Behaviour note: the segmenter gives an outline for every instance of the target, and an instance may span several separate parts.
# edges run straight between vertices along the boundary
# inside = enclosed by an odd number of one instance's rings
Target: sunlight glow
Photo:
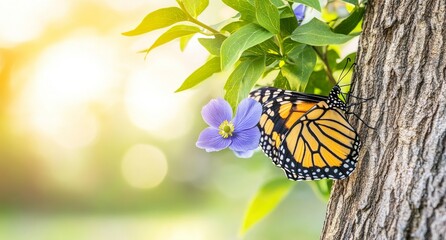
[[[107,93],[107,90],[116,78],[113,69],[114,62],[109,61],[112,54],[113,46],[104,46],[105,42],[100,38],[93,35],[82,36],[75,36],[51,47],[43,52],[36,67],[37,71],[34,78],[35,97],[41,101],[50,102],[56,101],[62,105],[85,102],[91,100],[96,100]]]
[[[45,0],[2,0],[0,3],[0,45],[10,45],[30,40],[41,34],[47,24],[55,19],[59,18],[66,15],[69,8],[69,1]]]
[[[101,1],[112,8],[117,11],[131,11],[140,8],[149,8],[149,6],[152,8],[157,8],[159,4],[158,3],[164,1],[150,1],[152,2],[145,0],[134,0],[130,1],[126,0],[99,0]],[[162,7],[162,6],[163,5],[159,6]]]
[[[5,60],[0,54],[0,73],[1,73],[5,65]]]
[[[112,57],[113,47],[94,35],[89,34],[70,37],[44,50],[36,61],[35,69],[31,79],[27,80],[28,83],[22,95],[22,102],[25,113],[18,113],[29,117],[21,121],[28,121],[32,128],[39,133],[48,136],[61,146],[68,148],[77,148],[87,146],[93,142],[98,132],[99,122],[90,104],[106,102],[111,97],[116,86],[116,71],[114,67],[116,57]]]
[[[207,219],[191,217],[177,217],[173,219],[169,219],[166,223],[157,226],[156,231],[152,231],[152,239],[175,240],[193,240],[216,239],[220,239],[222,236],[215,237],[216,232],[213,228],[211,219]],[[164,221],[164,218],[157,221],[160,222]]]
[[[150,145],[144,144],[137,144],[130,148],[126,153],[123,159],[122,164],[122,173],[124,178],[132,187],[144,189],[148,189],[153,188],[159,185],[164,179],[167,173],[168,168],[166,156],[164,154],[159,148]]]
[[[133,123],[137,126],[164,139],[171,139],[183,135],[190,129],[191,121],[188,105],[190,93],[174,93],[175,89],[179,86],[178,81],[183,79],[185,69],[181,66],[181,62],[170,57],[160,55],[145,68],[133,74],[130,78],[126,90],[125,101],[128,113]]]
[[[41,165],[42,169],[45,174],[46,184],[47,188],[54,187],[63,190],[73,192],[77,194],[86,194],[91,193],[96,190],[96,177],[92,174],[92,169],[90,163],[90,159],[86,158],[84,152],[74,149],[55,148],[43,142],[35,143],[35,145],[37,154],[42,157]]]
[[[40,115],[33,119],[37,127],[42,131],[49,135],[52,140],[64,148],[71,149],[79,148],[90,145],[96,138],[99,128],[99,122],[93,113],[85,109],[71,109],[63,114],[49,113],[49,115],[44,116]]]

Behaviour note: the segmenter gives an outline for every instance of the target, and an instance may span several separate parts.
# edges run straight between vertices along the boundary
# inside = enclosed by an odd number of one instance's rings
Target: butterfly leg
[[[353,112],[346,112],[346,114],[351,114],[355,116],[357,118],[367,127],[373,130],[377,130],[373,127],[372,127],[369,125],[355,113]]]

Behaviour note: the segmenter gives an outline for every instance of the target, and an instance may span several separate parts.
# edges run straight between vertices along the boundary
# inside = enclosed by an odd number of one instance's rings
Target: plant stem
[[[194,23],[206,29],[211,32],[215,35],[223,35],[222,33],[215,29],[203,23],[196,19],[191,17],[190,19],[189,17],[189,21]]]
[[[327,74],[328,77],[331,82],[332,82],[334,86],[337,82],[334,78],[332,72],[325,55],[324,55],[314,46],[312,46],[312,47],[318,56],[322,61],[324,64],[324,69]]]
[[[180,1],[178,1],[178,3],[180,7],[186,15],[188,21],[189,21],[200,26],[209,31],[215,35],[223,35],[222,33],[215,29],[209,26],[195,18],[189,14],[185,8],[183,3]]]
[[[283,58],[284,54],[283,40],[282,38],[280,34],[281,33],[275,35],[275,36],[278,43],[279,48],[279,52],[280,56],[282,56]]]

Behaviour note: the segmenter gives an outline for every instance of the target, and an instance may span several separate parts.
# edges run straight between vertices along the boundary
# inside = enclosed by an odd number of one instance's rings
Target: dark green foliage
[[[364,11],[365,13],[365,8],[363,7],[356,7],[350,14],[347,18],[337,25],[333,30],[335,33],[348,34],[360,23],[363,17]]]
[[[287,5],[283,0],[221,0],[228,6],[236,10],[238,14],[224,25],[220,25],[220,29],[215,29],[199,21],[196,17],[205,10],[209,3],[209,0],[177,0],[179,7],[173,7],[160,9],[148,14],[144,19],[135,29],[123,34],[131,36],[145,33],[174,24],[187,21],[194,25],[175,25],[160,36],[151,47],[143,51],[148,52],[175,39],[181,38],[181,45],[183,49],[193,35],[197,34],[213,35],[213,37],[199,38],[200,44],[212,55],[218,57],[212,59],[194,72],[185,81],[177,91],[182,91],[195,86],[212,76],[214,72],[233,70],[225,86],[226,93],[225,97],[234,109],[248,91],[248,86],[253,87],[259,79],[271,72],[278,70],[278,79],[272,84],[288,89],[312,93],[326,93],[334,83],[333,73],[338,70],[339,48],[327,48],[337,44],[342,44],[352,39],[355,35],[349,35],[361,22],[364,11],[364,6],[360,6],[357,1],[353,0],[347,2],[356,5],[349,16],[334,23],[334,29],[326,23],[316,18],[300,26],[294,15],[292,3],[304,4],[308,7],[321,11],[321,7],[318,0],[289,0]],[[248,66],[252,70],[250,74],[240,72]],[[235,77],[248,78],[236,80]],[[216,64],[218,58],[221,66]]]

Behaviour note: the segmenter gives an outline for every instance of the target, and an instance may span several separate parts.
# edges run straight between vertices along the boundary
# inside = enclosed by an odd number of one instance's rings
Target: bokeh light
[[[113,57],[114,49],[113,45],[105,43],[102,38],[95,34],[83,34],[71,36],[66,39],[56,43],[44,50],[26,69],[31,71],[31,76],[23,90],[18,102],[18,107],[13,110],[17,115],[27,117],[21,119],[23,126],[29,122],[32,130],[49,137],[62,146],[69,148],[77,148],[87,146],[93,142],[99,130],[99,124],[97,118],[91,108],[93,103],[110,104],[106,102],[112,97],[117,85],[116,56]]]
[[[159,185],[164,179],[167,173],[168,169],[166,156],[160,149],[150,145],[144,144],[140,144],[133,146],[128,150],[123,158],[122,163],[122,172],[125,179],[132,187],[146,189],[153,188]]]
[[[172,79],[181,79],[185,76],[187,71],[180,61],[176,60],[164,55],[158,55],[156,61],[150,62],[145,69],[135,72],[130,76],[126,90],[125,101],[128,113],[132,122],[137,126],[161,138],[166,139],[174,138],[183,135],[190,129],[191,123],[190,109],[188,107],[190,94],[174,94],[176,86],[172,84]]]
[[[52,21],[56,21],[60,18],[67,14],[70,7],[70,1],[46,0],[2,0],[0,3],[0,45],[14,45],[31,40],[39,36],[43,32],[45,25]]]

